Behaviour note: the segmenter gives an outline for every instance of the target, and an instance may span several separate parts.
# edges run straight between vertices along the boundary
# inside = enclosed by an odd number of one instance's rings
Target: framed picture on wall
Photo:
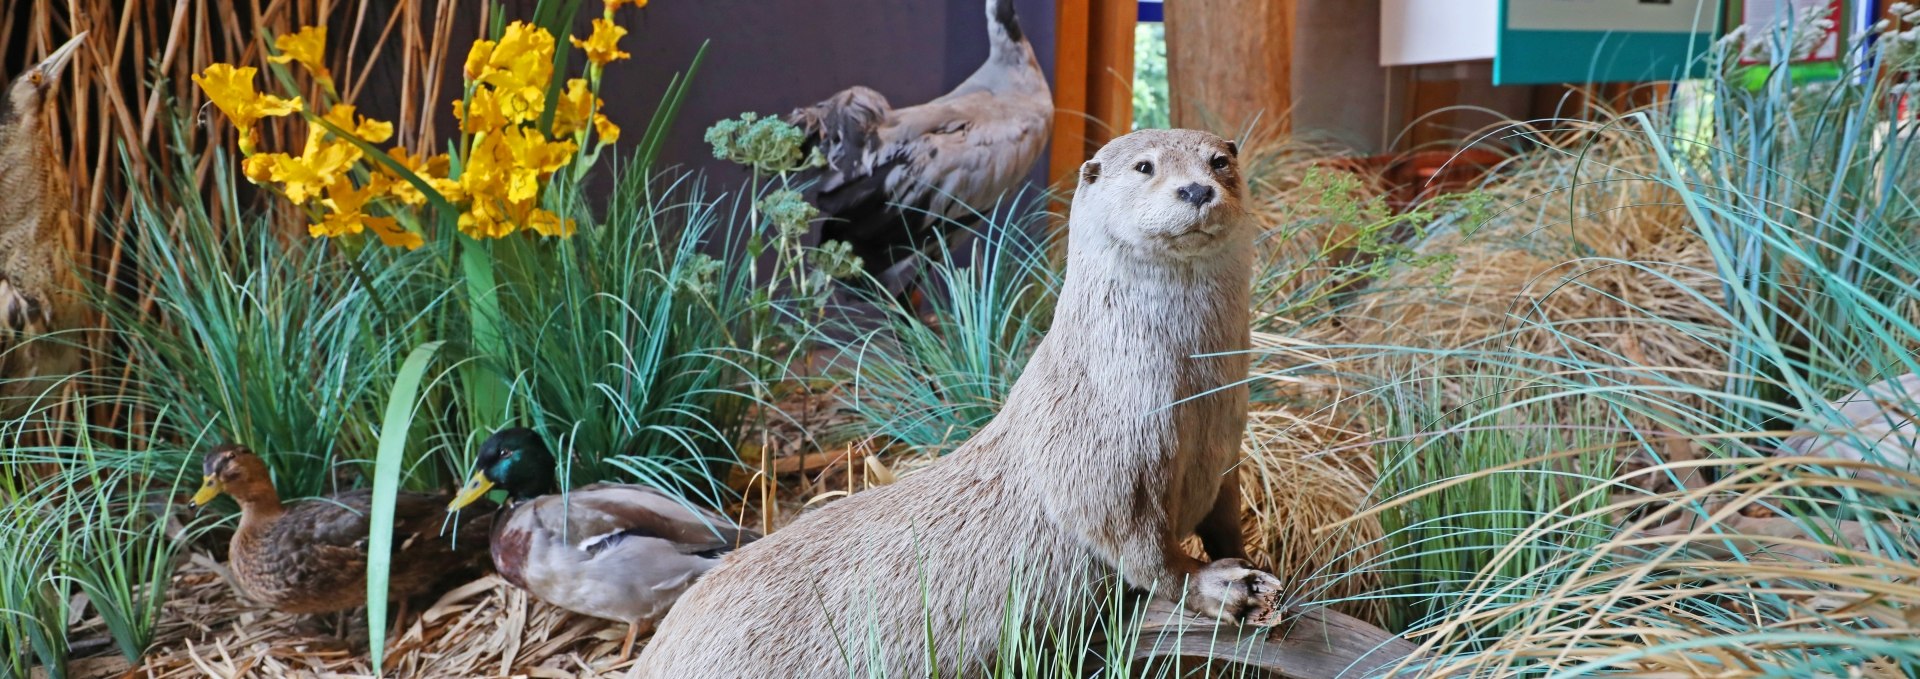
[[[1861,34],[1878,16],[1876,0],[1727,0],[1730,23],[1744,32],[1744,42],[1737,63],[1747,67],[1742,77],[1749,88],[1761,87],[1773,76],[1774,63],[1785,60],[1789,75],[1795,82],[1839,79],[1844,68],[1843,57],[1851,47],[1850,36]],[[1783,48],[1788,51],[1782,60],[1775,52]]]
[[[1847,25],[1848,0],[1729,0],[1737,6],[1737,15],[1750,36],[1766,35],[1783,28],[1801,39],[1794,42],[1796,52],[1789,57],[1789,62],[1799,64],[1836,61],[1842,52],[1842,46],[1846,39],[1842,29]],[[1740,64],[1770,64],[1772,59],[1764,50],[1753,50],[1741,55]],[[1830,24],[1814,36],[1815,28],[1800,25],[1822,18]]]

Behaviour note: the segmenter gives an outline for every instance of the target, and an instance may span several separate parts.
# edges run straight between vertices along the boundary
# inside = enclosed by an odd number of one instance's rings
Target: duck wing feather
[[[681,553],[723,553],[759,538],[758,533],[742,528],[724,516],[693,506],[655,489],[630,484],[592,484],[564,494],[541,497],[514,511],[508,531],[533,531],[562,536],[566,543],[589,553],[606,549],[629,537],[657,538],[672,542]]]

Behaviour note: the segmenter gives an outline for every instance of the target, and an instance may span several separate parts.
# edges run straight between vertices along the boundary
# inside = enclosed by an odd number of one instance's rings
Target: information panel
[[[1697,75],[1703,64],[1696,58],[1710,48],[1718,34],[1719,0],[1502,0],[1494,78],[1496,84],[1579,83],[1664,80]]]

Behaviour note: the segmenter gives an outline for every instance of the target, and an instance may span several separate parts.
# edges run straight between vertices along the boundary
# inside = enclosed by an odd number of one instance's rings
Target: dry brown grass
[[[1358,309],[1304,323],[1283,316],[1265,315],[1256,326],[1275,334],[1256,336],[1262,390],[1278,397],[1254,403],[1242,479],[1257,558],[1296,582],[1297,592],[1318,599],[1357,597],[1377,591],[1381,580],[1364,567],[1383,545],[1369,494],[1378,476],[1373,441],[1384,418],[1358,390],[1404,378],[1405,359],[1376,360],[1329,346],[1366,345],[1507,351],[1512,355],[1573,356],[1606,369],[1597,379],[1707,387],[1722,380],[1720,347],[1712,338],[1723,322],[1715,312],[1721,300],[1709,255],[1671,191],[1643,178],[1653,172],[1652,152],[1591,126],[1553,135],[1556,148],[1527,153],[1483,189],[1503,211],[1470,237],[1445,232],[1418,246],[1421,254],[1453,254],[1456,260],[1443,286],[1430,283],[1431,269],[1402,267],[1360,298]],[[1254,179],[1256,206],[1266,221],[1323,220],[1295,242],[1270,244],[1266,266],[1285,271],[1311,253],[1311,238],[1336,238],[1358,228],[1322,211],[1302,181],[1313,167],[1327,167],[1324,151],[1271,137],[1249,144],[1245,155],[1265,171]],[[1367,177],[1355,199],[1367,200],[1385,195],[1378,179]],[[1289,286],[1320,285],[1319,269],[1288,282]],[[1317,367],[1301,376],[1274,377],[1286,368],[1309,364]],[[1354,611],[1364,617],[1384,604],[1370,599]],[[1566,192],[1570,174],[1578,178],[1580,190]],[[1628,464],[1643,471],[1653,463],[1636,458]],[[1586,343],[1567,345],[1567,335]]]
[[[339,636],[319,620],[261,609],[247,603],[219,565],[205,555],[197,555],[175,577],[156,644],[138,667],[130,667],[117,657],[76,661],[73,671],[80,677],[135,676],[158,677],[317,677],[372,676],[363,623],[356,621],[349,626],[358,636]],[[579,677],[622,676],[624,667],[617,657],[626,626],[574,614],[540,602],[491,575],[446,593],[424,611],[407,614],[387,645],[387,676],[432,677],[489,676]]]
[[[1892,484],[1840,477],[1836,472],[1870,465],[1816,458],[1698,460],[1646,469],[1634,474],[1693,476],[1694,469],[1715,468],[1722,480],[1658,494],[1625,493],[1593,511],[1546,514],[1482,571],[1492,574],[1518,556],[1528,541],[1588,520],[1619,524],[1620,534],[1591,549],[1575,551],[1533,567],[1510,582],[1527,584],[1558,583],[1549,590],[1519,594],[1485,577],[1463,588],[1475,595],[1455,614],[1430,628],[1411,632],[1433,664],[1424,671],[1485,677],[1536,676],[1543,671],[1624,671],[1636,676],[1812,676],[1807,649],[1859,650],[1850,676],[1902,677],[1891,656],[1866,644],[1876,641],[1901,644],[1920,637],[1920,567],[1910,557],[1920,546],[1913,541],[1920,519],[1899,511],[1864,509],[1920,500],[1920,476],[1902,473]],[[1775,516],[1772,509],[1786,502],[1813,503],[1835,520],[1795,520]],[[1496,622],[1518,626],[1477,648],[1468,641]],[[1593,486],[1587,494],[1608,494],[1618,487]],[[1862,499],[1838,500],[1844,491]]]
[[[1378,470],[1371,442],[1376,437],[1365,416],[1351,401],[1340,399],[1347,386],[1333,381],[1270,377],[1282,390],[1301,395],[1295,403],[1273,402],[1257,403],[1252,406],[1239,476],[1250,531],[1249,550],[1254,560],[1289,580],[1293,597],[1317,601],[1360,597],[1378,590],[1380,577],[1363,567],[1377,557],[1383,530],[1378,520],[1361,520],[1327,530],[1361,513],[1369,505]],[[1256,333],[1253,343],[1272,362],[1321,360],[1321,354],[1303,348],[1298,338]],[[1341,607],[1359,617],[1379,621],[1379,599]]]
[[[1384,283],[1384,288],[1403,292],[1372,297],[1365,312],[1372,322],[1356,326],[1359,342],[1429,347],[1498,349],[1520,354],[1576,358],[1596,365],[1623,366],[1619,380],[1672,381],[1703,387],[1718,384],[1723,346],[1711,338],[1726,322],[1715,312],[1724,302],[1709,252],[1671,189],[1646,178],[1658,174],[1654,154],[1628,135],[1609,134],[1595,125],[1553,138],[1555,146],[1525,155],[1484,189],[1504,211],[1467,238],[1451,231],[1419,246],[1423,253],[1456,254],[1454,269],[1441,288],[1426,283],[1423,272],[1407,271]]]
[[[1277,395],[1252,402],[1239,477],[1246,510],[1250,554],[1255,562],[1290,581],[1295,597],[1317,601],[1360,596],[1378,589],[1379,579],[1359,566],[1376,556],[1382,529],[1377,521],[1363,521],[1327,534],[1322,529],[1361,512],[1377,477],[1368,419],[1347,396],[1353,386],[1330,377],[1275,376],[1287,366],[1331,361],[1328,352],[1313,347],[1332,341],[1333,328],[1327,323],[1304,324],[1287,310],[1272,309],[1273,300],[1327,283],[1334,272],[1323,252],[1326,243],[1343,241],[1361,227],[1323,209],[1305,185],[1309,172],[1351,170],[1327,164],[1334,151],[1269,131],[1257,131],[1244,141],[1241,156],[1249,180],[1252,212],[1272,228],[1307,222],[1295,237],[1264,240],[1256,275],[1256,290],[1267,302],[1254,310],[1257,391]],[[1375,177],[1360,176],[1361,191],[1375,199],[1385,195]],[[1375,602],[1342,607],[1363,618],[1378,620]]]

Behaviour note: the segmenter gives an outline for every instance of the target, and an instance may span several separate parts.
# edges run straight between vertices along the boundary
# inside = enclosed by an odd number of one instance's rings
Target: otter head
[[[1104,245],[1130,251],[1146,258],[1170,257],[1180,259],[1201,258],[1226,248],[1245,247],[1255,228],[1243,202],[1247,186],[1240,174],[1236,143],[1199,130],[1140,130],[1112,140],[1082,167],[1072,206],[1073,240],[1098,239]]]

